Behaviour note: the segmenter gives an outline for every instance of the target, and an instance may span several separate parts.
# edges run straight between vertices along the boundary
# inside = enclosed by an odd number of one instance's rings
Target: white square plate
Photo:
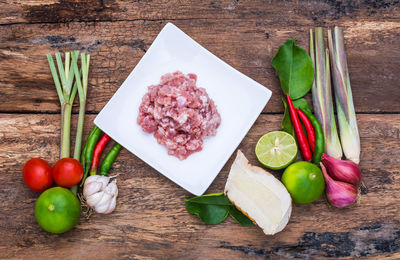
[[[146,53],[121,86],[94,120],[95,124],[112,138],[168,178],[195,195],[203,194],[215,178],[255,121],[270,98],[271,91],[233,68],[212,54],[171,23],[167,23]],[[221,123],[215,136],[205,138],[202,151],[192,154],[185,160],[180,160],[174,156],[168,155],[167,150],[163,145],[158,144],[152,134],[145,133],[137,123],[138,110],[143,96],[147,91],[147,87],[153,84],[159,84],[161,76],[169,72],[174,72],[179,70],[185,74],[194,73],[198,76],[197,87],[202,87],[206,89],[210,98],[213,99],[221,116]]]

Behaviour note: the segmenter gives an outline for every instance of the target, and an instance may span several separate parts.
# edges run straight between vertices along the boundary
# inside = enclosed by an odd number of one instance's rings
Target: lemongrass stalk
[[[62,88],[60,84],[60,83],[56,68],[51,54],[47,54],[46,56],[48,60],[50,69],[52,74],[53,79],[55,84],[60,103],[62,106],[64,103],[64,98]]]
[[[340,159],[342,156],[342,150],[338,136],[334,114],[332,98],[331,79],[330,75],[329,54],[328,50],[324,48],[323,31],[321,27],[318,27],[315,32],[315,50],[314,54],[315,68],[315,83],[312,88],[313,98],[313,103],[315,114],[323,129],[325,141],[325,153],[335,158]],[[314,48],[314,43],[309,45]],[[312,36],[310,38],[312,41]]]
[[[318,100],[318,92],[316,84],[316,75],[317,73],[315,63],[315,57],[314,40],[314,36],[313,31],[314,30],[310,29],[310,55],[313,65],[315,74],[314,75],[314,79],[312,87],[312,93],[313,105],[314,113],[320,115],[321,113],[321,109]]]
[[[63,158],[70,157],[70,144],[71,118],[72,108],[75,96],[71,94],[71,88],[74,77],[73,71],[68,67],[73,65],[73,61],[70,65],[70,56],[68,51],[65,56],[65,71],[62,65],[62,61],[59,53],[56,54],[57,64],[58,62],[59,71],[63,84],[63,90],[65,101],[63,112],[62,129],[62,136],[61,153],[60,157]]]
[[[80,106],[77,127],[76,139],[75,143],[74,154],[74,158],[79,161],[80,160],[81,150],[82,137],[84,121],[86,100],[88,81],[88,75],[89,67],[90,55],[81,53],[81,69],[78,77],[76,72],[78,69],[77,62],[79,53],[80,52],[76,51],[72,53],[72,57],[76,64],[76,67],[74,64],[73,68],[74,74],[75,72],[76,79],[73,91],[75,97],[75,95],[78,90],[80,102]],[[76,195],[78,186],[76,185],[69,189]]]
[[[69,75],[70,69],[69,71],[70,65],[70,52],[66,52],[65,55],[65,74],[68,81]]]
[[[80,101],[80,106],[78,120],[76,137],[74,153],[74,158],[78,160],[80,159],[82,139],[85,112],[86,100],[88,81],[88,77],[89,65],[90,55],[85,54],[81,52],[81,63],[82,81],[79,73],[77,64],[73,67],[76,79],[76,83]],[[73,53],[73,60],[77,62],[79,56],[77,52]]]
[[[59,72],[62,85],[63,92],[64,96],[64,100],[65,98],[67,101],[66,95],[67,97],[67,93],[65,91],[65,87],[67,82],[66,81],[65,71],[62,60],[61,55],[60,53],[56,53],[55,55],[58,68],[58,72]]]
[[[352,94],[347,62],[346,54],[344,46],[344,41],[343,32],[341,28],[335,26],[333,36],[331,30],[328,30],[328,42],[332,61],[331,65],[332,69],[332,78],[335,94],[339,128],[342,147],[346,158],[358,164],[360,160],[360,140],[357,123]]]
[[[47,54],[46,56],[49,64],[50,69],[57,92],[59,99],[61,107],[61,120],[60,139],[60,143],[62,143],[63,129],[64,108],[64,97],[61,85],[59,79],[57,71],[51,54]]]
[[[62,136],[61,153],[60,158],[65,158],[70,157],[70,126],[71,116],[72,106],[73,105],[68,102],[64,105],[62,128],[63,126],[62,132]]]

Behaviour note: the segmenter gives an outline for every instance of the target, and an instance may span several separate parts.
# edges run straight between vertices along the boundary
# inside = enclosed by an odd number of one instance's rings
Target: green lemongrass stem
[[[58,71],[60,75],[63,93],[64,101],[61,105],[61,147],[63,147],[67,144],[63,143],[69,141],[67,137],[67,140],[65,140],[67,134],[69,135],[68,131],[64,131],[65,123],[64,124],[65,117],[68,117],[68,115],[65,115],[65,112],[70,110],[70,109],[66,107],[65,103],[69,101],[69,95],[67,91],[67,83],[69,76],[67,73],[69,64],[69,55],[65,54],[65,69],[61,58],[61,54],[58,52],[55,54],[57,63]],[[65,155],[62,148],[61,150],[61,158],[64,158]]]
[[[67,96],[65,92],[65,89],[67,84],[66,80],[65,71],[62,60],[60,52],[55,54],[58,69],[59,75],[60,73],[60,78],[61,80],[64,97],[65,100],[68,100]]]
[[[73,104],[73,101],[75,98],[77,91],[78,85],[77,87],[77,82],[75,81],[70,98]],[[78,185],[74,185],[74,186],[70,188],[71,192],[76,195],[78,190]],[[76,154],[74,149],[74,159],[78,160],[79,162],[79,158],[76,158]],[[80,76],[82,76],[82,71],[80,71]],[[73,72],[73,69],[72,70]],[[76,146],[75,147],[76,149]]]
[[[340,27],[335,27],[333,36],[331,30],[328,30],[328,40],[331,58],[332,78],[335,94],[341,143],[346,158],[358,164],[360,160],[360,140],[352,94],[350,80],[344,43],[343,31]]]
[[[69,70],[70,66],[70,52],[66,52],[65,55],[65,73],[67,80],[68,81],[70,69]]]
[[[61,106],[61,124],[60,143],[62,143],[63,129],[64,108],[64,97],[61,85],[59,79],[57,71],[51,54],[47,54],[46,56],[48,60],[49,65],[54,82],[57,92]]]
[[[315,86],[312,90],[313,94],[313,103],[315,111],[315,114],[323,129],[325,141],[325,152],[332,157],[339,159],[342,157],[342,149],[337,131],[334,113],[332,97],[331,80],[330,71],[329,52],[324,47],[323,31],[321,27],[318,27],[315,32]]]
[[[83,169],[85,173],[85,166],[84,162],[82,164],[81,156],[81,148],[83,128],[85,112],[86,97],[87,89],[88,75],[90,55],[82,53],[81,56],[81,69],[79,75],[76,79],[73,92],[75,96],[77,90],[78,90],[80,101],[80,106],[78,119],[77,128],[76,138],[74,152],[74,158],[79,161],[81,161]],[[73,52],[72,57],[77,63],[79,52]],[[74,185],[70,190],[75,194],[77,193],[78,185]],[[74,66],[73,69],[74,73],[78,66]],[[81,77],[84,79],[81,81]],[[83,86],[81,85],[83,80]]]
[[[64,98],[62,89],[60,83],[56,68],[51,54],[47,54],[46,56],[48,60],[50,69],[52,74],[53,79],[56,87],[57,93],[59,97],[60,103],[62,106],[64,103]]]
[[[62,136],[61,153],[60,157],[65,158],[70,157],[70,142],[71,120],[71,116],[72,108],[75,96],[75,94],[71,95],[71,89],[72,83],[74,79],[74,74],[71,67],[75,65],[73,60],[68,71],[68,74],[66,74],[66,71],[59,70],[61,77],[65,77],[65,83],[63,86],[63,91],[65,100],[64,104],[62,126]],[[66,66],[69,65],[69,56],[66,55]],[[63,68],[60,65],[59,68]],[[61,62],[61,57],[59,59]],[[56,57],[60,54],[56,55]],[[61,63],[62,66],[62,62]]]
[[[78,70],[77,62],[78,58],[78,54],[76,51],[72,56],[74,61],[76,61],[76,66],[74,65],[73,69],[75,73],[76,79],[76,83],[78,91],[80,102],[79,116],[78,118],[77,131],[75,145],[74,154],[74,158],[78,160],[80,159],[82,139],[85,112],[86,98],[88,82],[88,76],[89,64],[90,56],[83,53],[81,53],[81,64],[82,78],[77,76]]]
[[[72,104],[68,102],[66,102],[64,106],[63,114],[62,129],[62,134],[61,153],[60,158],[66,158],[70,157],[70,124],[71,120]]]
[[[319,105],[318,92],[316,81],[317,70],[315,63],[315,57],[314,40],[314,36],[313,31],[314,30],[310,29],[310,55],[313,65],[315,74],[314,75],[314,79],[312,87],[312,94],[313,104],[314,114],[321,114],[321,106]],[[318,121],[320,122],[320,121],[317,116]]]

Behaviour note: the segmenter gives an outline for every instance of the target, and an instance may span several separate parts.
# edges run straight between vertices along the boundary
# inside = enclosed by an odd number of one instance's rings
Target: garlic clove
[[[91,195],[100,191],[101,191],[102,185],[101,183],[97,182],[91,182],[87,184],[85,181],[84,190],[83,188],[83,193],[84,197],[86,197],[91,196]]]
[[[100,176],[98,175],[90,175],[90,176],[86,178],[85,183],[90,184],[88,183],[98,182]]]
[[[114,180],[106,187],[107,188],[103,191],[111,197],[108,197],[108,202],[107,206],[108,207],[104,206],[100,208],[96,208],[96,211],[99,213],[107,214],[112,212],[115,208],[116,204],[116,200],[118,193],[117,185],[116,184],[116,180]],[[101,204],[101,203],[102,202],[98,203]]]
[[[320,165],[325,179],[326,187],[326,195],[329,202],[332,206],[340,208],[348,206],[354,203],[357,199],[358,192],[356,187],[350,184],[343,182],[334,180],[329,176],[325,167],[321,161]]]
[[[105,192],[104,191],[102,199],[94,206],[94,210],[98,213],[103,213],[107,211],[112,200],[112,195]]]
[[[110,178],[110,177],[98,175],[91,175],[86,179],[85,184],[88,183],[88,184],[90,183],[97,182],[102,184],[102,190],[105,189],[109,182]]]
[[[108,208],[104,213],[104,214],[108,214],[114,211],[114,210],[116,206],[116,198],[118,197],[114,196],[111,201],[110,206],[109,204]]]
[[[85,197],[86,198],[86,202],[89,206],[93,207],[100,202],[103,196],[104,196],[104,192],[99,192],[95,193],[89,196]]]
[[[118,189],[116,184],[116,180],[113,180],[113,181],[109,183],[104,191],[110,194],[113,194],[113,196],[117,196],[118,194]]]
[[[110,180],[110,177],[104,176],[99,176],[99,177],[98,181],[102,183],[102,187],[103,191],[108,185]]]

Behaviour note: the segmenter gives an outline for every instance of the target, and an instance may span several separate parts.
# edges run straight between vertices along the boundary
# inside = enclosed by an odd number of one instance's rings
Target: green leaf
[[[285,97],[283,97],[282,100],[285,108],[284,115],[282,121],[282,131],[284,131],[288,133],[293,136],[294,136],[294,129],[292,125],[290,115],[289,110]]]
[[[311,58],[306,51],[295,44],[296,39],[287,40],[283,45],[281,45],[277,53],[271,63],[275,70],[276,70],[280,80],[282,90],[284,94],[288,93],[293,101],[304,96],[310,91],[314,78],[314,71]]]
[[[244,214],[233,205],[232,205],[229,210],[229,213],[232,218],[238,223],[243,226],[252,226],[254,223]]]
[[[225,220],[229,212],[229,210],[232,204],[229,200],[224,193],[216,193],[212,194],[209,194],[195,197],[191,199],[186,199],[185,202],[186,208],[189,212],[198,216],[204,223],[209,224],[218,224]]]
[[[185,201],[186,209],[192,214],[194,214],[198,216],[204,223],[209,224],[218,224],[225,220],[228,214],[230,206],[228,205],[222,205],[204,204],[193,202],[187,200]]]
[[[200,196],[194,197],[195,198],[185,200],[185,201],[190,202],[194,202],[200,204],[208,204],[221,205],[225,205],[229,206],[233,204],[229,201],[229,200],[225,195],[224,193],[215,193],[213,194],[208,194]]]

